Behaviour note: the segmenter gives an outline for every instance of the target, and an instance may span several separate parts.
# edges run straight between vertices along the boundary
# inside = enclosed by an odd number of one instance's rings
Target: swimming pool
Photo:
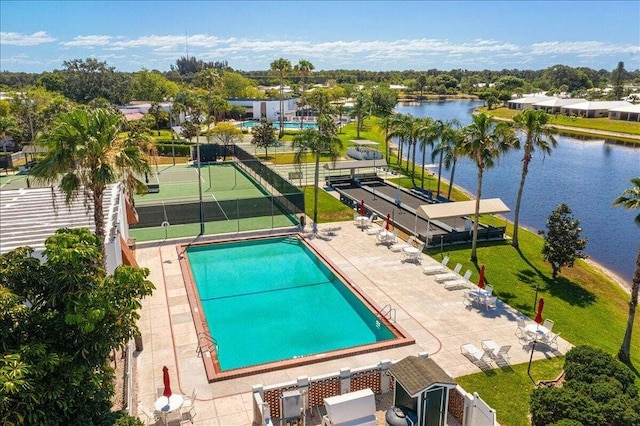
[[[260,124],[259,122],[250,121],[246,121],[239,124],[238,125],[239,128],[252,128]],[[283,122],[283,129],[300,129],[300,123],[292,122]],[[312,128],[314,129],[318,127],[316,123],[311,123],[303,122],[303,129]],[[279,129],[281,123],[277,122],[272,122],[274,128]]]
[[[186,256],[194,286],[193,296],[197,313],[196,328],[201,320],[202,333],[210,335],[218,348],[211,354],[214,372],[208,375],[210,381],[267,371],[413,343],[404,334],[373,309],[371,303],[322,259],[301,239],[293,234],[274,238],[261,238],[187,247]]]

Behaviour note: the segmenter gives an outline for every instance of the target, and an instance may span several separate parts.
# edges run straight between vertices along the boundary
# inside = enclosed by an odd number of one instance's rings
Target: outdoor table
[[[155,409],[164,414],[171,412],[180,408],[184,402],[184,396],[177,394],[173,394],[169,397],[161,396],[155,401],[154,405]]]
[[[481,304],[483,300],[490,296],[489,292],[481,288],[476,288],[469,291],[469,293],[473,300],[473,301]]]
[[[367,225],[369,218],[365,216],[357,216],[355,219],[356,225],[359,227],[363,227]]]
[[[534,323],[525,326],[525,330],[532,336],[537,339],[547,334],[549,331],[547,328],[541,325]]]
[[[383,244],[385,243],[389,243],[393,242],[394,233],[390,231],[386,230],[382,230],[379,235],[380,240]]]

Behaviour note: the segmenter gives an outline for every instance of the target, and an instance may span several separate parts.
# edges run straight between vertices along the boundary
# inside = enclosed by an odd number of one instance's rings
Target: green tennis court
[[[151,204],[184,202],[199,199],[199,186],[202,188],[203,199],[214,199],[219,201],[237,199],[260,197],[268,194],[246,174],[232,163],[217,163],[208,165],[202,164],[199,174],[197,167],[187,165],[163,166],[158,167],[157,175],[149,176],[149,184],[159,184],[159,192],[140,195],[135,196],[136,207]]]

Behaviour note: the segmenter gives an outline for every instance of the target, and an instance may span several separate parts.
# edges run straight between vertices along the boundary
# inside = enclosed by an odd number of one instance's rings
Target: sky
[[[640,70],[640,0],[614,1],[419,1],[318,1],[314,0],[282,1],[120,1],[44,1],[0,0],[0,71],[40,72],[63,68],[63,61],[91,58],[103,61],[121,71],[133,72],[143,69],[166,71],[181,57],[189,55],[207,61],[226,61],[233,69],[245,71],[268,70],[271,62],[283,56],[295,65],[301,59],[311,62],[316,70],[354,69],[376,71],[439,69],[498,70],[506,69],[537,70],[560,64],[574,67],[613,70],[621,60],[629,71]]]

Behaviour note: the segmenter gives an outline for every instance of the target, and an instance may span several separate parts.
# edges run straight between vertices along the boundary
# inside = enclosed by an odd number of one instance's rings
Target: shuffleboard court
[[[217,163],[209,165],[202,165],[200,171],[200,178],[203,198],[214,199],[219,201],[267,196],[269,195],[243,171],[232,163]],[[178,165],[174,166],[162,166],[158,168],[158,173],[149,178],[150,183],[158,183],[160,192],[135,196],[136,205],[144,205],[165,203],[175,203],[198,200],[199,196],[198,171],[197,167],[186,165]]]

